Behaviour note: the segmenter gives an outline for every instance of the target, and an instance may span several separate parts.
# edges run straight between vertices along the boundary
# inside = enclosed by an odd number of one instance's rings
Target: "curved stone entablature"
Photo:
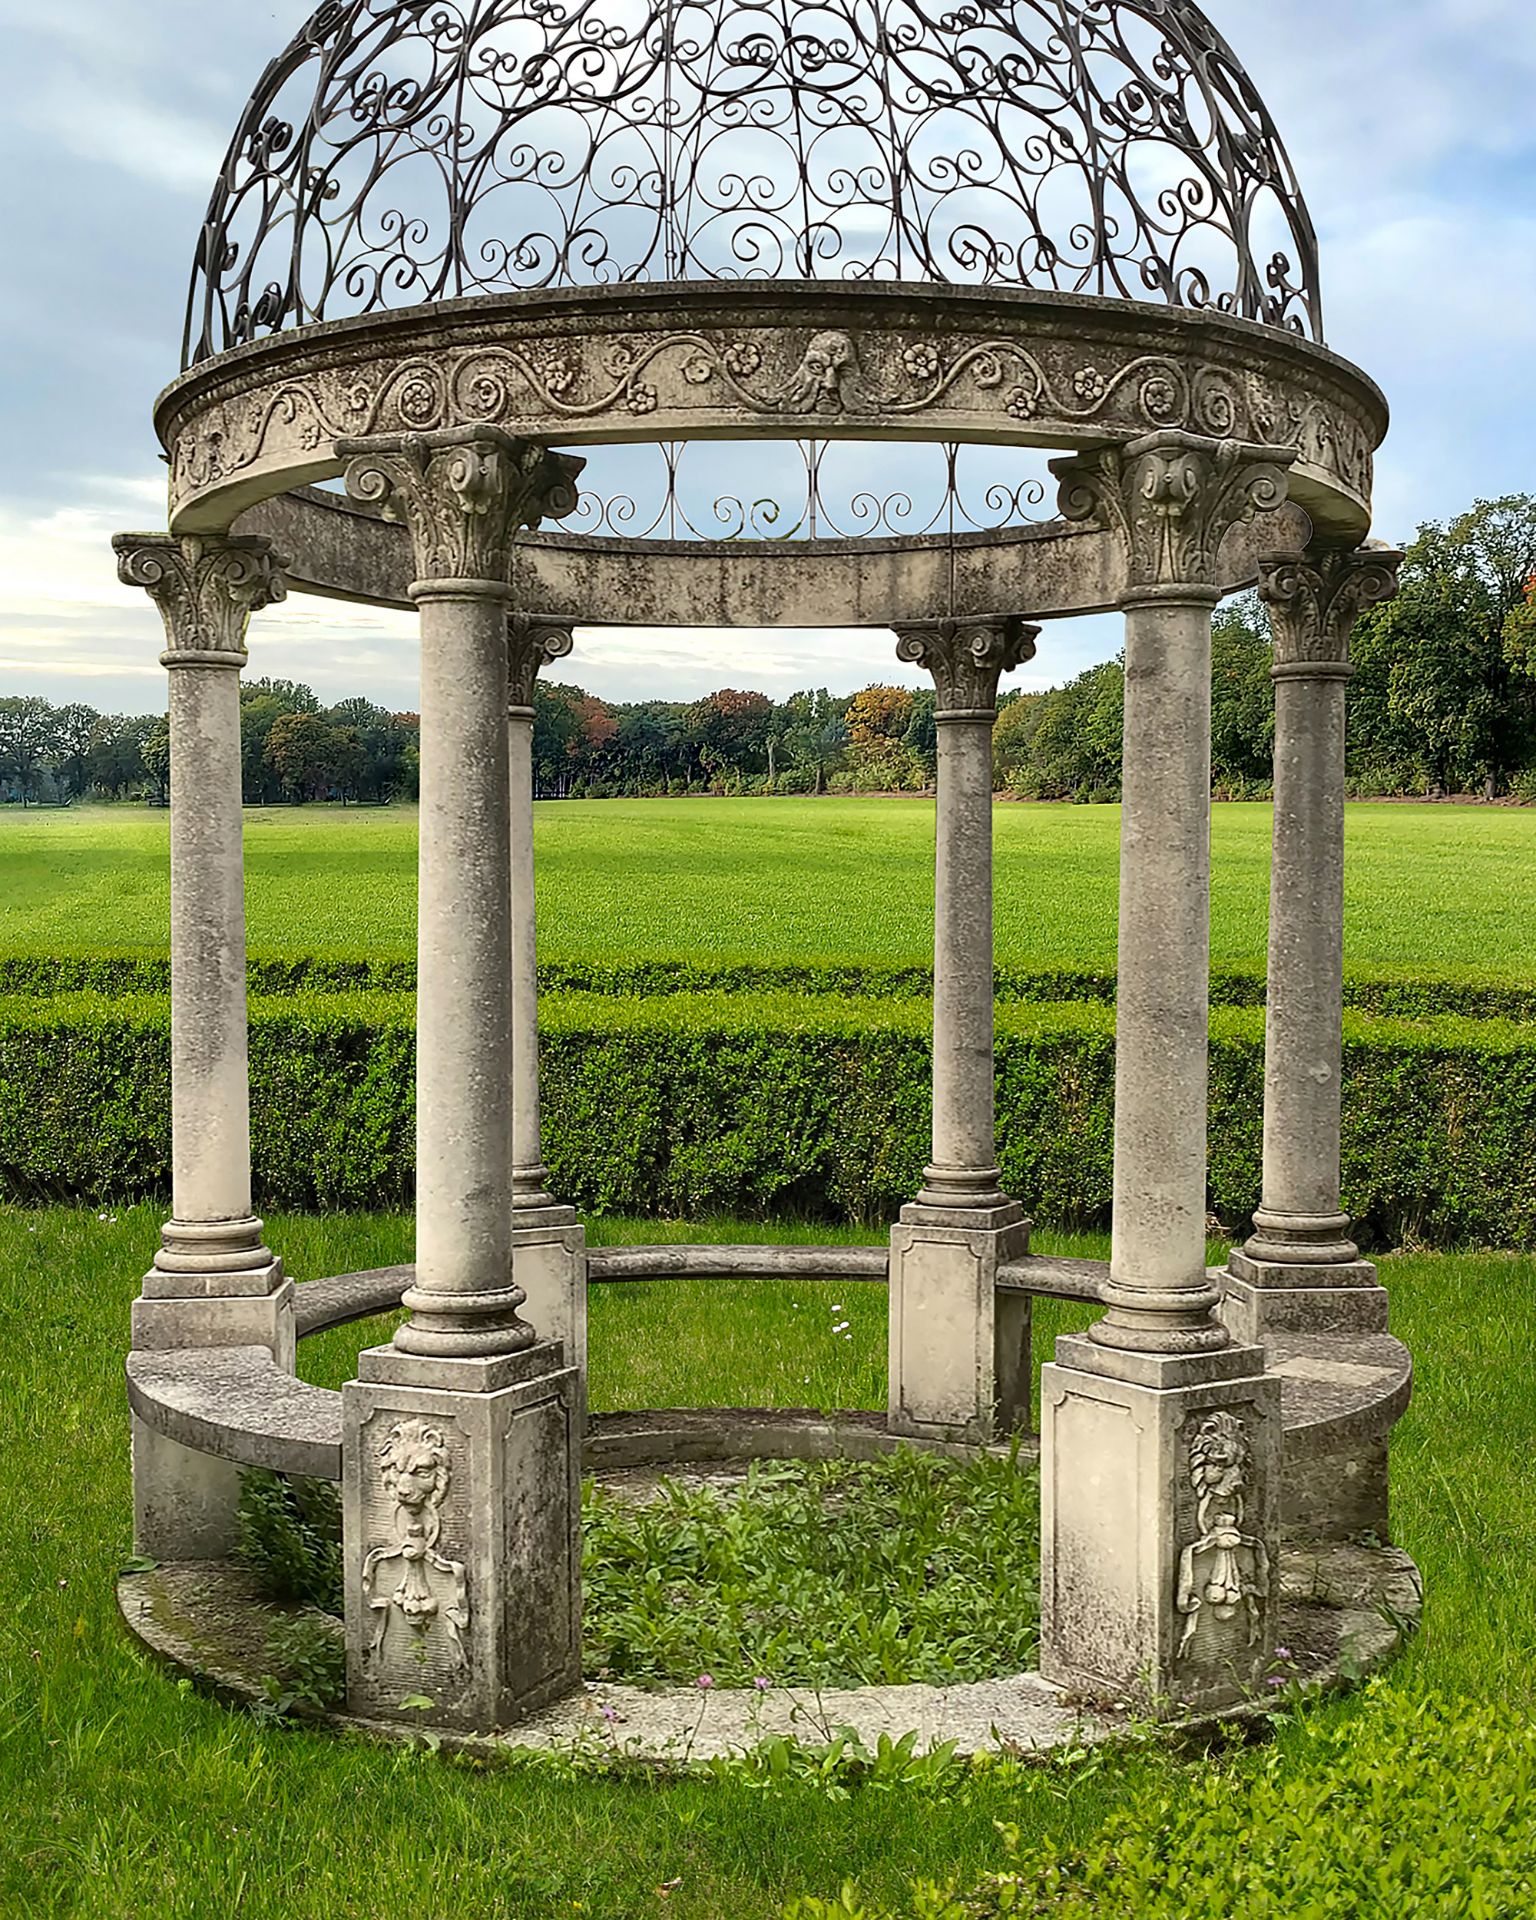
[[[1109,530],[1057,521],[981,534],[782,543],[631,540],[547,530],[518,541],[512,581],[516,605],[545,618],[586,626],[881,628],[912,620],[986,614],[1001,606],[1024,606],[1038,619],[1107,611],[1121,604],[1128,580],[1124,544]],[[408,534],[360,503],[321,489],[305,488],[260,502],[237,522],[239,533],[264,535],[284,557],[286,577],[295,591],[409,611],[413,560]],[[1306,514],[1290,504],[1234,526],[1221,547],[1222,588],[1233,592],[1258,582],[1264,555],[1304,548],[1311,532]]]
[[[234,349],[177,380],[159,400],[156,423],[170,461],[172,526],[179,533],[221,531],[256,501],[341,472],[340,441],[486,424],[550,445],[752,437],[975,442],[1078,450],[1171,430],[1296,451],[1290,494],[1328,538],[1361,537],[1368,528],[1373,454],[1386,432],[1387,406],[1375,384],[1330,351],[1254,322],[1113,300],[1001,289],[682,283],[496,296],[318,325]]]

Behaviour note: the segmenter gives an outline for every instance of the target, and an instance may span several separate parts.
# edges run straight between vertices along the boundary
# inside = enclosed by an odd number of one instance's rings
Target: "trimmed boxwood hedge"
[[[546,961],[539,966],[540,989],[547,994],[588,993],[646,997],[679,994],[772,994],[923,999],[931,996],[932,971],[919,967],[744,963],[732,966],[672,959],[606,963]],[[1536,1021],[1536,984],[1516,980],[1381,973],[1350,975],[1345,982],[1345,1003],[1359,1011],[1410,1020],[1449,1017]],[[30,997],[82,993],[119,997],[166,993],[170,987],[167,958],[123,953],[81,957],[0,955],[0,996]],[[415,960],[339,955],[295,957],[255,955],[248,962],[248,981],[253,995],[274,996],[302,993],[415,993]],[[995,974],[1000,1002],[1114,1004],[1116,987],[1114,972],[1074,969],[1032,969],[1001,966]],[[1266,998],[1263,975],[1221,966],[1212,971],[1211,1000],[1216,1007],[1260,1007]]]
[[[555,994],[542,1005],[546,1148],[557,1191],[588,1212],[885,1219],[918,1187],[930,1114],[928,1012],[922,1001],[803,996]],[[1350,1013],[1346,1021],[1345,1201],[1374,1243],[1529,1245],[1536,1232],[1536,1027],[1451,1019],[1415,1024]],[[254,1172],[261,1205],[305,1208],[399,1207],[410,1200],[413,1151],[413,1001],[407,995],[294,992],[251,1002]],[[125,1200],[169,1189],[168,1006],[163,998],[59,995],[12,1001],[0,1011],[0,1195],[13,1200]],[[1008,1185],[1041,1223],[1083,1227],[1107,1222],[1112,1192],[1113,1010],[1100,1004],[1014,1004],[998,1009],[999,1134]],[[1239,1226],[1258,1202],[1262,1108],[1262,1013],[1220,1008],[1212,1016],[1210,1206],[1226,1224]]]

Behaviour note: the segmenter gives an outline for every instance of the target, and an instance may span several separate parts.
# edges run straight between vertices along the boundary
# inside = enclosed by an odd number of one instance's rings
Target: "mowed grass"
[[[933,803],[925,800],[793,800],[546,802],[536,809],[542,955],[555,963],[682,959],[703,963],[927,965],[931,959]],[[1347,956],[1354,971],[1536,980],[1536,810],[1361,803],[1348,813]],[[249,809],[246,832],[250,950],[262,954],[410,956],[414,951],[416,819],[411,809]],[[0,811],[0,953],[83,955],[104,951],[163,953],[168,943],[167,817],[143,809],[15,810]],[[998,961],[1015,968],[1111,969],[1115,958],[1119,809],[1006,805],[996,808]],[[1213,960],[1220,966],[1257,970],[1264,964],[1271,815],[1266,805],[1221,805],[1214,811]]]
[[[997,1860],[996,1819],[1069,1845],[1090,1838],[1133,1789],[1151,1787],[1173,1805],[1185,1775],[1169,1754],[1128,1754],[1018,1780],[978,1775],[937,1793],[873,1782],[835,1799],[802,1782],[770,1791],[747,1779],[576,1778],[544,1769],[477,1770],[430,1755],[275,1727],[223,1710],[153,1667],[125,1636],[112,1607],[112,1578],[130,1543],[127,1448],[121,1372],[129,1304],[156,1241],[158,1210],[142,1207],[107,1221],[82,1210],[0,1211],[0,1286],[10,1347],[0,1381],[0,1481],[8,1586],[0,1623],[0,1779],[8,1815],[0,1865],[0,1914],[106,1920],[372,1920],[403,1905],[430,1920],[457,1913],[483,1920],[626,1920],[664,1914],[698,1920],[773,1920],[796,1891],[830,1896],[851,1876],[872,1900],[892,1900],[913,1874],[969,1879]],[[1426,1630],[1375,1690],[1323,1707],[1312,1720],[1354,1719],[1366,1734],[1394,1701],[1496,1699],[1518,1714],[1536,1704],[1536,1516],[1528,1465],[1536,1450],[1536,1259],[1487,1255],[1387,1260],[1396,1327],[1419,1354],[1419,1391],[1397,1435],[1394,1468],[1398,1536],[1423,1567],[1429,1596]],[[693,1281],[593,1290],[593,1394],[598,1406],[725,1402],[881,1404],[886,1306],[882,1290],[839,1283]],[[401,1217],[272,1218],[270,1236],[301,1277],[408,1258],[411,1224]],[[305,1372],[334,1386],[348,1377],[356,1347],[380,1329],[360,1327],[305,1344]],[[1271,1753],[1281,1779],[1306,1777],[1302,1729],[1280,1727]],[[683,1237],[676,1225],[605,1222],[593,1237]],[[1081,1310],[1042,1308],[1036,1342],[1082,1317]],[[719,1222],[696,1237],[738,1239],[762,1231]],[[1100,1251],[1093,1241],[1041,1239],[1052,1250]]]

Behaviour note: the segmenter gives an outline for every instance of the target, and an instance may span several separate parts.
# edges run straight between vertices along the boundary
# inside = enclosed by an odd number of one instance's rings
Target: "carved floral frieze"
[[[170,435],[173,506],[234,479],[253,466],[323,464],[337,440],[486,424],[553,441],[633,436],[636,424],[656,417],[667,433],[686,432],[690,417],[715,429],[737,422],[741,431],[893,430],[940,437],[947,427],[1048,444],[1058,431],[1069,445],[1087,432],[1130,437],[1168,429],[1293,449],[1359,500],[1369,496],[1373,431],[1367,416],[1279,357],[1247,370],[1203,353],[1196,335],[1185,352],[1157,350],[1128,330],[1126,337],[1080,338],[1070,327],[942,333],[883,324],[847,329],[770,325],[533,334],[509,328],[506,339],[424,352],[313,355],[302,373],[284,374],[277,354],[265,378],[252,366],[242,391],[188,407]]]

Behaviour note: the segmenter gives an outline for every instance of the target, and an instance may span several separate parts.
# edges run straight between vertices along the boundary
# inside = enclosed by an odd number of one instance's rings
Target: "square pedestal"
[[[424,1361],[383,1347],[359,1355],[360,1378],[343,1390],[343,1488],[349,1707],[359,1715],[485,1732],[508,1726],[580,1685],[579,1435],[576,1414],[577,1377],[555,1345],[544,1343],[521,1354],[489,1362]],[[446,1385],[462,1367],[465,1387]]]
[[[1236,1342],[1262,1345],[1271,1335],[1329,1335],[1385,1333],[1389,1327],[1388,1294],[1379,1283],[1376,1267],[1368,1261],[1318,1266],[1255,1261],[1240,1249],[1233,1249],[1227,1268],[1211,1272],[1223,1291],[1221,1318]]]
[[[1273,1655],[1279,1595],[1281,1383],[1263,1376],[1263,1353],[1248,1348],[1170,1361],[1098,1348],[1084,1338],[1059,1340],[1056,1363],[1042,1369],[1042,1674],[1081,1695],[1131,1701],[1159,1713],[1232,1704],[1261,1683]]]
[[[515,1282],[527,1295],[522,1314],[543,1340],[561,1345],[567,1364],[576,1369],[584,1386],[587,1370],[587,1275],[586,1234],[570,1207],[514,1209],[513,1257]]]
[[[1030,1300],[1024,1295],[997,1295],[997,1269],[1027,1252],[1029,1225],[1015,1209],[1004,1225],[967,1227],[933,1223],[922,1205],[906,1207],[890,1241],[889,1424],[892,1431],[910,1436],[957,1441],[984,1441],[1028,1425],[1030,1398]]]

